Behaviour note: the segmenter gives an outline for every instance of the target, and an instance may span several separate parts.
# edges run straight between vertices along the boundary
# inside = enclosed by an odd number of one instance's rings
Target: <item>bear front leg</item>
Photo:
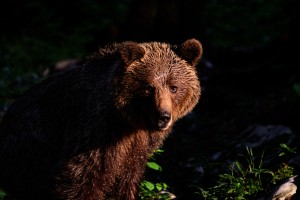
[[[100,167],[99,150],[93,150],[86,152],[72,158],[68,161],[64,165],[59,173],[56,177],[55,193],[59,199],[68,200],[104,200],[108,189],[103,185],[103,181],[104,177],[99,174]]]
[[[141,181],[144,171],[139,168],[137,169],[129,171],[131,172],[126,172],[122,175],[122,179],[120,180],[119,181],[117,185],[114,189],[114,192],[113,199],[118,200],[133,200],[137,199],[138,195],[140,181]],[[127,167],[134,167],[133,165],[129,166]]]

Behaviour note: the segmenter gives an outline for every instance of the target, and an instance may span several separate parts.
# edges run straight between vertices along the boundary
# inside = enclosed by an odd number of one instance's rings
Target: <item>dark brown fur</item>
[[[116,200],[133,200],[137,196],[138,186],[144,172],[148,157],[152,152],[160,146],[176,121],[192,110],[197,103],[200,96],[200,86],[195,67],[201,56],[202,52],[201,44],[196,39],[191,39],[178,47],[163,43],[155,42],[145,43],[125,42],[105,47],[98,52],[90,56],[85,65],[53,76],[43,81],[20,98],[12,105],[4,117],[0,129],[0,186],[16,199],[47,199],[92,200],[110,198]]]

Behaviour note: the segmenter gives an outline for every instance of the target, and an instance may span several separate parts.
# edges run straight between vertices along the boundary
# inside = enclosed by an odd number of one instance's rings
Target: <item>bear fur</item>
[[[198,102],[200,95],[200,84],[195,67],[202,56],[202,45],[197,39],[189,39],[179,46],[158,42],[138,43],[129,41],[106,46],[90,56],[82,67],[75,68],[53,75],[39,83],[12,104],[4,116],[0,128],[0,186],[14,199],[32,200],[39,199],[90,200],[112,199],[117,200],[132,200],[136,198],[149,155],[155,150],[161,146],[163,141],[170,132],[174,123],[192,110]]]

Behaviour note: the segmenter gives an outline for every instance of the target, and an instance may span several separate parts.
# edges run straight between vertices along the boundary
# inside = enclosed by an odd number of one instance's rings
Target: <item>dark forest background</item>
[[[197,38],[202,42],[204,49],[204,56],[198,68],[202,86],[202,98],[192,114],[183,119],[175,126],[173,134],[167,139],[163,147],[165,151],[157,161],[162,165],[163,170],[159,178],[170,185],[169,190],[180,199],[197,199],[194,186],[206,187],[213,183],[215,176],[207,164],[216,152],[230,151],[233,141],[239,140],[244,130],[253,125],[272,126],[285,126],[292,130],[294,136],[289,145],[299,148],[300,130],[300,109],[299,104],[300,96],[299,23],[300,3],[296,0],[250,0],[246,1],[232,0],[223,1],[219,0],[171,0],[167,1],[151,0],[144,1],[130,0],[113,0],[109,1],[85,0],[64,1],[52,0],[31,0],[27,1],[9,0],[2,0],[0,4],[0,111],[2,115],[15,98],[42,78],[58,70],[57,63],[75,58],[76,64],[84,62],[86,56],[95,51],[101,46],[114,42],[129,40],[140,42],[159,41],[175,44],[180,44],[190,38]],[[230,158],[224,155],[215,169],[226,163]]]

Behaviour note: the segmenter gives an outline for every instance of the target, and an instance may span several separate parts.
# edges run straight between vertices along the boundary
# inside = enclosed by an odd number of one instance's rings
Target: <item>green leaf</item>
[[[155,186],[158,191],[161,191],[163,189],[163,185],[159,183],[156,183]]]
[[[296,153],[296,151],[285,144],[283,143],[280,144],[280,145],[282,148],[287,150],[288,151],[292,153]]]
[[[280,156],[284,156],[285,154],[286,153],[282,152],[278,155]]]
[[[163,187],[163,189],[167,189],[168,187],[169,186],[165,183],[162,183]]]
[[[241,188],[241,183],[236,183],[235,187],[236,185],[236,188]]]
[[[202,196],[203,197],[206,199],[208,197],[209,193],[210,192],[203,189],[204,188],[199,188],[201,193],[200,193]]]
[[[237,168],[242,175],[244,175],[244,172],[242,168],[240,163],[237,161],[236,160],[235,164]]]
[[[147,165],[149,168],[159,171],[162,171],[161,165],[160,167],[157,163],[153,162],[148,162]]]
[[[157,154],[162,153],[165,151],[161,149],[158,149],[153,152],[155,153],[159,153]]]
[[[144,181],[144,184],[147,189],[151,191],[155,188],[154,184],[148,181]]]
[[[232,189],[229,189],[228,192],[229,194],[234,192],[236,190]]]

